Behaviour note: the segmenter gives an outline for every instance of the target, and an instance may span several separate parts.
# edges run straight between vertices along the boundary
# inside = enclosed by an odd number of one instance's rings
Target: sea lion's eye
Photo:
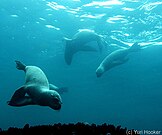
[[[54,97],[54,94],[51,94],[51,97]]]

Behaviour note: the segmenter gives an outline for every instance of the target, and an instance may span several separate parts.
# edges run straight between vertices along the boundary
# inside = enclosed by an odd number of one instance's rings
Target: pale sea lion
[[[47,78],[43,71],[38,67],[34,66],[27,66],[20,62],[21,61],[16,61],[15,60],[17,69],[22,70],[25,72],[25,84],[16,90],[12,97],[10,101],[8,101],[8,105],[13,106],[17,106],[17,107],[29,105],[33,105],[48,106],[53,109],[55,110],[59,110],[61,109],[62,101],[61,97],[58,92],[49,88],[49,83]]]
[[[95,31],[85,29],[83,30],[82,30],[75,34],[72,39],[64,38],[65,42],[66,40],[65,51],[64,55],[65,61],[69,66],[71,64],[73,57],[74,54],[80,51],[97,51],[97,49],[96,48],[89,45],[87,43],[95,41],[95,43],[96,41],[100,52],[102,51],[101,36],[94,32]]]
[[[139,46],[138,43],[134,43],[130,48],[121,49],[115,50],[117,51],[114,51],[107,56],[101,63],[97,69],[96,72],[97,77],[101,77],[103,73],[116,66],[119,65],[123,64],[129,60],[129,59],[130,58],[126,57],[129,53],[134,52],[140,50],[141,46],[140,48],[140,44]]]

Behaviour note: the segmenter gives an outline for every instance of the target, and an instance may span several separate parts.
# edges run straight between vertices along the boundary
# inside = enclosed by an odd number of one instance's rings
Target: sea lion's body
[[[97,77],[103,76],[102,75],[103,73],[116,66],[119,65],[123,64],[129,60],[130,59],[126,57],[129,53],[137,51],[141,48],[140,47],[137,43],[134,43],[130,48],[120,49],[117,50],[108,55],[101,63],[97,69],[96,72]]]
[[[16,61],[17,67],[20,71],[21,70],[25,71],[25,84],[17,90],[15,92],[8,104],[12,106],[18,106],[33,105],[48,106],[55,110],[57,110],[61,109],[61,107],[62,101],[60,96],[57,91],[53,90],[50,90],[49,85],[48,79],[47,78],[43,71],[38,67],[34,66],[26,66],[20,62],[18,61]]]
[[[102,37],[93,31],[89,30],[83,30],[81,31],[80,31],[74,35],[72,39],[69,39],[65,38],[66,42],[65,49],[64,57],[67,64],[70,65],[72,61],[73,57],[74,54],[80,51],[96,51],[98,50],[94,47],[87,45],[89,43],[94,41],[97,42],[98,47],[100,52],[102,51],[101,38]]]

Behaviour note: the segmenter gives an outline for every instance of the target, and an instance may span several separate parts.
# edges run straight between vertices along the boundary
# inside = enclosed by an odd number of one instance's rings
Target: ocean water
[[[21,1],[5,0],[1,0],[0,3],[0,57],[1,61],[0,66],[0,128],[5,129],[9,127],[22,127],[27,123],[32,126],[37,125],[60,123],[69,123],[84,122],[100,124],[105,123],[117,125],[124,127],[140,130],[158,130],[162,131],[162,50],[162,2],[157,0],[104,0],[100,1],[84,0],[25,0]],[[52,83],[59,87],[67,86],[70,90],[62,95],[63,104],[61,111],[55,111],[47,107],[36,106],[14,107],[8,106],[6,102],[10,99],[15,90],[23,84],[25,80],[23,72],[19,71],[15,68],[15,60],[19,60],[23,62],[27,65],[35,65],[39,67],[44,71],[48,78],[50,83]],[[103,53],[95,52],[80,52],[76,54],[70,66],[65,63],[64,54],[65,43],[62,41],[63,37],[71,38],[80,29],[90,29],[103,36],[105,47]],[[112,51],[120,47],[132,45],[134,42],[138,42],[143,48],[141,51],[132,53],[128,62],[119,66],[115,67],[108,71],[100,78],[96,77],[95,71],[103,59]]]

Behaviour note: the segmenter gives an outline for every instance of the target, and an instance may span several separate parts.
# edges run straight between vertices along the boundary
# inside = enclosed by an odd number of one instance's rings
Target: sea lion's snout
[[[56,102],[51,106],[50,107],[55,110],[60,110],[62,106],[62,103],[61,102],[57,102],[56,104]]]
[[[61,104],[57,104],[54,108],[56,110],[60,110],[61,108]]]
[[[101,77],[102,74],[99,74],[97,71],[96,74],[97,78]]]
[[[52,105],[50,107],[55,110],[60,110],[62,105],[62,103],[61,98],[57,97],[54,97],[52,100]]]
[[[101,77],[103,73],[103,69],[102,68],[98,68],[96,71],[96,74],[97,78]]]

